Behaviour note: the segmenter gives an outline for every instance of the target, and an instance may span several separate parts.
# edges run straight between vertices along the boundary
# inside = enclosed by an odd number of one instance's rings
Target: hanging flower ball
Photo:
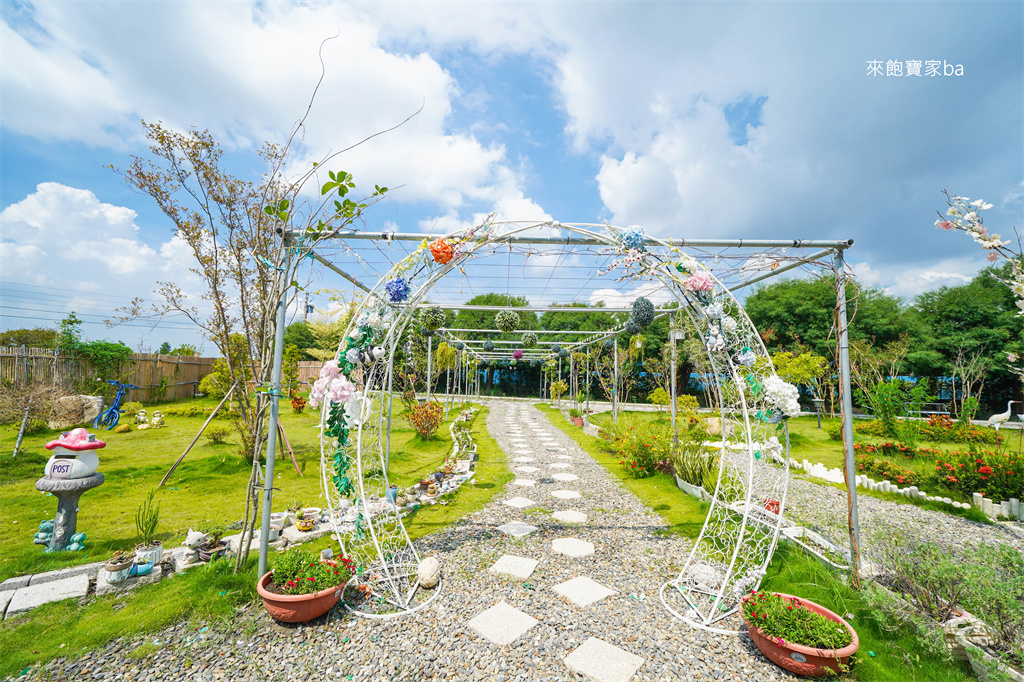
[[[408,298],[410,291],[407,281],[401,277],[396,277],[386,283],[384,288],[388,298],[391,303],[400,303]]]
[[[445,322],[445,313],[440,307],[429,307],[422,312],[420,318],[422,324],[425,328],[433,331],[441,328]]]
[[[508,333],[515,331],[519,325],[520,319],[519,314],[511,310],[502,310],[497,313],[494,319],[495,325],[500,331]]]
[[[558,351],[558,356],[563,359],[569,357],[569,351],[563,348]]]
[[[647,238],[644,228],[637,225],[632,225],[621,232],[619,236],[620,242],[624,248],[631,250],[646,251],[646,247],[645,243]]]
[[[624,328],[625,332],[630,336],[633,336],[640,333],[643,329],[636,321],[632,316],[627,321]]]
[[[421,327],[420,332],[423,337],[427,338],[431,337],[435,335],[435,330],[430,330],[425,327]]]
[[[641,328],[645,328],[651,324],[654,320],[655,314],[655,309],[653,304],[647,299],[643,297],[639,297],[632,303],[632,312],[631,317]]]
[[[455,254],[455,247],[450,241],[444,238],[438,238],[431,243],[429,248],[435,262],[442,265],[449,263],[453,258]]]
[[[608,338],[603,341],[603,346],[605,350],[612,350],[614,347],[614,341],[612,338]]]
[[[708,273],[700,271],[687,278],[683,283],[685,288],[691,291],[697,291],[704,292],[711,291],[713,287],[713,281]]]
[[[487,340],[483,342],[482,347],[485,352],[490,352],[494,350],[494,344],[492,340]]]
[[[551,352],[557,354],[562,350],[560,344],[554,343],[551,348]]]
[[[522,359],[524,354],[522,350],[516,349],[513,353],[513,357],[517,360]]]
[[[455,342],[454,346],[456,350],[461,351],[465,349],[465,344],[461,342]]]
[[[538,335],[532,332],[527,332],[522,335],[521,341],[524,348],[532,348],[536,346],[538,342]]]

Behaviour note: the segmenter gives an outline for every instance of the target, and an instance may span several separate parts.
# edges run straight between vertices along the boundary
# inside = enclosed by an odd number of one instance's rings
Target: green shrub
[[[295,548],[282,553],[273,566],[273,584],[287,594],[308,594],[344,584],[351,576],[354,570],[353,562],[349,558],[341,557],[335,561],[321,561],[319,556],[308,550]]]
[[[204,435],[211,444],[223,444],[231,434],[232,430],[230,427],[222,424],[210,424],[204,432]]]
[[[49,426],[45,420],[36,418],[30,418],[26,424],[24,434],[27,435],[36,435],[49,430]]]
[[[122,404],[121,408],[125,414],[132,415],[136,414],[138,411],[143,409],[144,407],[142,403],[137,401],[130,401]]]
[[[644,478],[654,474],[659,463],[671,459],[672,432],[669,426],[650,423],[628,413],[620,416],[619,424],[608,428],[603,431],[606,437],[608,451],[619,457],[620,463],[629,475],[634,478]]]
[[[659,387],[649,393],[646,400],[651,404],[659,406],[659,410],[670,403],[670,397],[667,391],[663,387]]]
[[[822,430],[825,430],[831,440],[842,441],[842,420],[828,420],[823,422]]]
[[[979,492],[996,501],[1008,500],[1012,497],[1019,498],[1024,487],[1024,457],[1015,452],[1009,451],[1004,452],[979,451],[948,453],[937,459],[933,481],[942,486],[960,492],[966,497],[970,497],[974,492]]]
[[[856,455],[857,471],[862,474],[872,475],[899,485],[908,486],[915,486],[919,484],[919,475],[910,470],[904,469],[886,460],[878,460],[867,454]]]
[[[705,444],[709,439],[706,421],[693,410],[689,410],[677,416],[678,436],[678,446],[674,454],[673,463],[675,474],[681,479],[693,485],[707,488],[708,483],[713,491],[717,477],[718,463],[715,450]]]
[[[413,427],[422,438],[427,439],[435,433],[444,419],[444,408],[440,403],[432,401],[414,406],[406,416],[407,419]]]

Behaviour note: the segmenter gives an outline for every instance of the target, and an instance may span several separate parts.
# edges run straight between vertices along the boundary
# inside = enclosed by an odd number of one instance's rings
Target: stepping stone
[[[536,480],[524,479],[517,479],[512,482],[514,486],[515,485],[523,487],[532,487],[536,484]]]
[[[513,521],[497,527],[498,530],[508,535],[515,537],[523,537],[537,530],[537,527],[518,521]]]
[[[6,609],[9,603],[15,592],[14,590],[7,590],[3,591],[0,591],[0,614],[2,614]]]
[[[597,638],[591,637],[564,659],[564,663],[572,671],[583,675],[594,682],[629,682],[644,663],[644,659]]]
[[[524,473],[533,473],[541,470],[536,467],[528,466],[519,466],[514,468],[516,472],[517,471]]]
[[[47,603],[70,598],[77,598],[84,597],[88,591],[90,579],[88,574],[82,573],[71,577],[20,588],[13,595],[7,607],[5,620],[13,616],[30,610]]]
[[[576,474],[563,473],[557,473],[552,475],[552,479],[563,482],[569,482],[578,480],[579,478]]]
[[[522,509],[534,505],[535,502],[527,498],[518,496],[505,501],[502,503],[513,508]]]
[[[572,459],[572,457],[568,455],[557,455],[556,457],[557,459],[570,460]]]
[[[528,448],[514,448],[514,453],[518,455],[528,455],[533,454],[532,449]]]
[[[567,500],[568,499],[577,499],[581,497],[580,493],[576,491],[564,490],[559,490],[551,492],[553,496],[559,499]]]
[[[510,555],[503,555],[500,559],[493,564],[488,570],[489,573],[495,574],[508,575],[516,578],[525,580],[532,574],[539,562],[532,559]]]
[[[609,588],[585,576],[580,576],[552,587],[554,591],[580,607],[586,607],[618,592],[613,589]]]
[[[570,538],[560,538],[552,541],[552,550],[558,553],[577,558],[593,555],[595,550],[593,543],[587,541]]]
[[[518,457],[514,459],[514,462],[524,463],[533,462],[535,461],[535,459],[531,457]]]
[[[586,523],[589,518],[587,514],[573,510],[566,511],[559,511],[552,514],[553,518],[563,523],[576,524]]]
[[[493,643],[502,646],[507,646],[527,632],[531,628],[539,621],[502,601],[479,614],[467,623],[468,627],[474,632]]]
[[[570,468],[574,465],[568,463],[561,462],[555,463],[550,464],[550,467],[560,469]]]

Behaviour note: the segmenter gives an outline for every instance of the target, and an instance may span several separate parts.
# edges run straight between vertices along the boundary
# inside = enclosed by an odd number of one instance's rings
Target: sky
[[[907,300],[928,289],[967,282],[985,263],[984,254],[963,235],[935,230],[936,211],[946,207],[942,190],[991,202],[985,225],[1006,236],[1024,227],[1024,2],[778,2],[570,3],[0,2],[0,8],[0,329],[53,325],[73,309],[83,321],[86,338],[121,340],[138,350],[154,350],[164,341],[212,348],[183,318],[171,316],[108,328],[102,323],[136,295],[153,301],[157,281],[174,281],[201,304],[189,254],[151,198],[128,188],[108,166],[123,167],[147,148],[139,120],[160,121],[176,130],[207,129],[224,145],[226,166],[239,177],[256,180],[263,170],[256,153],[263,141],[283,142],[304,112],[321,73],[320,43],[326,68],[292,167],[296,174],[315,160],[415,116],[404,125],[340,155],[331,165],[354,174],[361,188],[392,187],[367,216],[366,230],[445,233],[494,212],[504,219],[642,225],[650,235],[691,238],[855,239],[847,257],[859,279]],[[498,253],[436,291],[437,300],[460,302],[483,291],[508,291],[541,303],[575,300],[623,302],[649,290],[594,281],[587,255],[550,251],[532,256]],[[331,252],[339,264],[371,285],[405,247],[361,244],[358,253]],[[311,303],[329,309],[327,288],[345,289],[343,281],[323,270],[309,271]]]

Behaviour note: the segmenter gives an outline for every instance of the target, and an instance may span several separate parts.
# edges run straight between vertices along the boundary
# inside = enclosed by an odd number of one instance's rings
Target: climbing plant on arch
[[[770,359],[755,328],[726,287],[698,261],[665,241],[647,237],[641,229],[607,226],[489,221],[422,244],[378,281],[359,305],[333,364],[329,363],[313,394],[322,404],[322,486],[343,551],[361,568],[348,587],[363,597],[353,609],[369,617],[389,617],[421,609],[438,593],[417,587],[417,570],[422,560],[405,530],[397,509],[385,501],[389,483],[386,473],[390,436],[394,358],[403,334],[433,286],[449,272],[490,248],[530,229],[551,225],[589,240],[614,260],[604,271],[625,279],[658,281],[701,334],[711,364],[722,417],[738,424],[732,440],[721,437],[718,480],[706,522],[678,577],[661,590],[663,602],[672,613],[697,626],[709,628],[734,612],[741,593],[758,586],[777,543],[788,481],[788,453],[779,438],[781,421],[797,410],[795,389],[774,376]]]

